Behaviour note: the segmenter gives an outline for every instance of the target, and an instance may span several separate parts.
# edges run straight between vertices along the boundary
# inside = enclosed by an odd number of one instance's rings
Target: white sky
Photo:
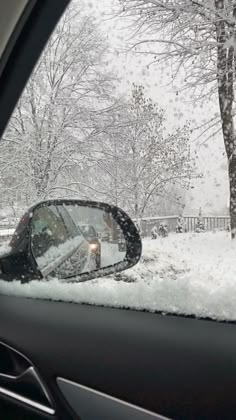
[[[148,94],[166,111],[168,130],[181,124],[188,120],[193,120],[200,124],[207,117],[213,115],[218,109],[218,103],[213,102],[201,108],[190,102],[190,96],[176,95],[171,85],[168,85],[169,81],[170,69],[166,68],[159,69],[156,65],[147,70],[147,59],[143,56],[136,56],[131,53],[117,53],[120,48],[124,48],[128,35],[125,22],[109,19],[109,15],[112,11],[113,6],[119,0],[90,0],[90,2],[86,3],[96,18],[102,30],[108,39],[115,52],[109,64],[122,80],[120,88],[124,91],[128,90],[133,82],[139,83],[144,85]],[[191,182],[194,187],[187,195],[187,212],[192,212],[202,207],[203,212],[223,214],[226,210],[226,206],[228,199],[228,191],[227,168],[226,160],[223,156],[224,149],[222,136],[219,134],[215,138],[208,142],[207,147],[202,147],[199,149],[197,143],[193,141],[196,135],[191,138],[191,148],[193,152],[197,148],[198,159],[197,164],[198,169],[203,173],[203,179]]]

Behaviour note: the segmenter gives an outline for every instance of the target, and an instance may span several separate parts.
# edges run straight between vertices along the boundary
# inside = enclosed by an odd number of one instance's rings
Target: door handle
[[[0,394],[2,394],[12,398],[20,402],[44,412],[48,414],[54,415],[55,413],[50,397],[45,386],[36,369],[29,360],[19,352],[7,345],[0,342]]]

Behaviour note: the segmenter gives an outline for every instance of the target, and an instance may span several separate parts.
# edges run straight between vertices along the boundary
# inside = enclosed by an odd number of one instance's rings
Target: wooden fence
[[[151,231],[156,224],[157,228],[161,222],[167,224],[169,232],[175,232],[178,218],[178,216],[167,216],[165,217],[154,217],[146,218],[142,219],[142,236],[147,237],[151,236]],[[203,216],[202,218],[204,226],[206,231],[222,230],[226,230],[229,226],[230,222],[230,217],[226,216]],[[198,216],[184,216],[185,226],[185,231],[190,232],[194,231],[196,225],[198,220]]]

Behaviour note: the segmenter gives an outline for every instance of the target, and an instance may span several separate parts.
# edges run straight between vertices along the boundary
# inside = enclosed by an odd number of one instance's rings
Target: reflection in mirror
[[[62,279],[76,276],[83,273],[110,266],[124,261],[126,254],[126,241],[120,228],[112,216],[103,209],[75,204],[67,204],[63,203],[58,205],[48,204],[36,208],[33,212],[31,226],[31,250],[37,264],[43,276],[52,276]]]

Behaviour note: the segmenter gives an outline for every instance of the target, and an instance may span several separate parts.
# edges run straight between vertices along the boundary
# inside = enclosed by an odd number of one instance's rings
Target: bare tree
[[[170,63],[173,69],[172,76],[173,81],[177,83],[178,74],[183,75],[182,89],[191,90],[195,100],[206,100],[217,95],[219,103],[219,116],[211,116],[203,130],[204,134],[208,129],[218,130],[216,125],[220,124],[224,140],[224,144],[228,162],[228,167],[230,191],[230,210],[232,238],[236,238],[236,142],[234,126],[234,85],[236,73],[235,47],[236,43],[236,2],[232,0],[120,0],[121,7],[118,13],[129,20],[129,24],[132,29],[132,41],[130,47],[137,53],[144,53],[151,57],[150,64]]]

